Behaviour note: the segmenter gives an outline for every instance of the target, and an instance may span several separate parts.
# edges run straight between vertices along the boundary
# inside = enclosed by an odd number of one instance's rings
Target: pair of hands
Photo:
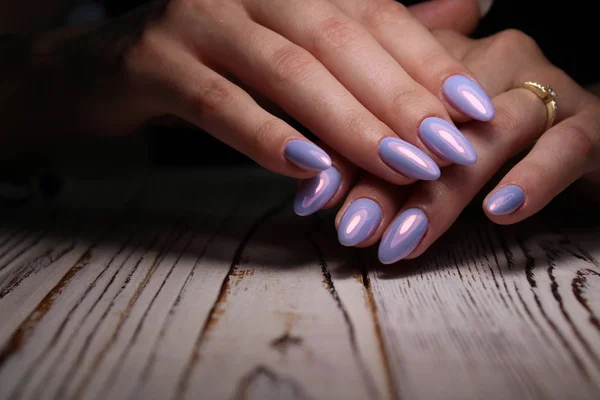
[[[52,37],[38,43],[37,53],[53,55],[48,67],[66,83],[62,96],[80,108],[74,128],[104,132],[128,132],[154,118],[171,114],[195,124],[274,172],[303,180],[296,201],[296,211],[303,216],[337,204],[347,196],[336,221],[342,244],[365,247],[382,239],[379,255],[384,264],[419,255],[450,226],[464,207],[507,160],[539,139],[529,155],[508,173],[485,204],[486,213],[497,223],[514,223],[540,210],[551,198],[584,173],[598,168],[598,101],[545,60],[535,43],[520,32],[509,31],[475,42],[456,31],[468,32],[476,25],[479,15],[477,0],[437,0],[408,9],[392,0],[170,0],[148,7],[69,40]],[[559,92],[560,110],[556,126],[541,136],[547,117],[545,104],[531,92],[513,87],[529,80],[551,85]],[[322,140],[317,147],[285,122],[285,114],[295,119]],[[455,31],[433,31],[428,30],[452,27]]]

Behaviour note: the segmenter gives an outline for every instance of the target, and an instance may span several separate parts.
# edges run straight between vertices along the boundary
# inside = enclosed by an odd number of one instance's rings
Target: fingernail
[[[493,215],[505,215],[510,214],[517,210],[523,203],[525,199],[524,191],[519,187],[515,185],[508,185],[499,189],[492,195],[491,195],[486,204],[487,211]]]
[[[299,167],[307,170],[318,171],[322,171],[332,166],[332,162],[327,153],[313,143],[303,140],[292,140],[285,145],[284,154],[287,159]]]
[[[379,260],[384,264],[392,264],[406,257],[418,246],[428,227],[428,220],[423,211],[417,208],[413,208],[405,211],[395,219],[385,232],[379,247],[378,254]]]
[[[474,119],[481,121],[489,121],[494,117],[495,111],[492,103],[490,99],[478,83],[462,75],[455,75],[447,78],[443,85],[443,92],[450,103],[460,111]]]
[[[408,177],[421,180],[434,180],[439,178],[440,174],[440,169],[434,161],[421,150],[409,143],[397,138],[386,138],[380,143],[379,154],[383,161],[399,172]]]
[[[352,202],[345,212],[340,222],[338,229],[338,238],[340,243],[345,246],[353,246],[361,243],[369,238],[377,228],[382,218],[382,211],[378,204],[371,199],[362,198]]]
[[[493,2],[493,0],[478,0],[479,4],[480,12],[480,16],[483,17],[487,14],[492,6]]]
[[[299,187],[294,203],[294,209],[295,213],[301,216],[306,216],[314,213],[321,209],[336,193],[341,183],[341,176],[336,168],[330,167],[312,178],[302,181]]]
[[[431,117],[424,119],[419,128],[419,135],[421,139],[427,147],[439,156],[455,164],[468,165],[474,164],[477,160],[477,154],[468,139],[453,125],[445,120],[435,117]]]

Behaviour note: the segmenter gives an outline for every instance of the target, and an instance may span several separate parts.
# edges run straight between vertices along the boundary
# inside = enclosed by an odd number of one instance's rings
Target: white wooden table
[[[55,204],[2,211],[0,223],[0,399],[523,399],[600,399],[600,220],[587,216],[562,218],[539,217],[513,227],[498,227],[481,218],[464,218],[422,258],[384,267],[375,262],[374,251],[347,249],[337,244],[332,212],[305,218],[295,216],[289,206],[295,183],[258,172],[131,172],[114,179],[84,171],[73,175]]]

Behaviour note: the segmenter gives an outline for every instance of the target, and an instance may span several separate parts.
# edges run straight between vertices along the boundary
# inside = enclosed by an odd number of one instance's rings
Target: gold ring
[[[540,84],[536,82],[528,81],[523,83],[518,87],[529,90],[535,94],[543,101],[547,108],[547,122],[545,127],[544,132],[548,130],[553,125],[558,113],[558,106],[556,101],[557,95],[555,91],[551,87]]]

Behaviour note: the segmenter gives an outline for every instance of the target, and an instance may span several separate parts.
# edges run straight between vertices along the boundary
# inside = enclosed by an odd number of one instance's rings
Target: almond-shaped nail
[[[380,143],[379,153],[382,160],[391,167],[400,173],[411,178],[421,180],[435,180],[439,178],[440,174],[440,169],[434,161],[422,151],[415,146],[407,142],[397,138],[386,138]]]
[[[313,143],[303,140],[292,140],[285,145],[284,154],[287,159],[299,167],[307,170],[316,171],[322,171],[332,166],[332,161],[325,151]]]
[[[297,215],[304,216],[310,215],[320,210],[336,193],[341,183],[341,175],[335,167],[330,167],[312,178],[302,181],[299,187],[294,203],[294,210]]]
[[[446,79],[443,85],[443,93],[448,100],[457,110],[474,119],[481,121],[489,121],[494,117],[495,113],[494,107],[489,97],[480,85],[468,77],[461,75],[455,75]]]
[[[525,197],[525,193],[519,186],[513,185],[508,185],[499,189],[490,196],[486,203],[486,208],[489,213],[493,215],[507,215],[514,212],[524,203]]]
[[[392,264],[408,256],[417,246],[427,231],[429,223],[427,217],[421,209],[413,208],[405,211],[397,217],[387,229],[384,234],[378,250],[378,257],[381,263],[386,264]]]
[[[469,165],[474,164],[477,160],[477,155],[473,147],[466,137],[452,124],[443,119],[435,117],[431,117],[423,120],[419,128],[419,136],[424,143],[429,149],[440,157],[445,159],[453,163],[463,165]]]
[[[382,216],[382,211],[378,204],[374,201],[366,198],[361,198],[352,202],[346,210],[340,222],[338,229],[338,238],[340,243],[345,246],[354,246],[363,242],[369,238],[375,231],[381,222]]]

